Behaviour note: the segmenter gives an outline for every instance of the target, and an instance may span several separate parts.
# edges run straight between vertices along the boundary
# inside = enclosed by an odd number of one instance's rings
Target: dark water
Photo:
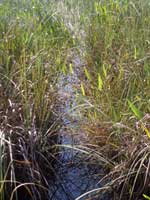
[[[81,195],[88,191],[101,187],[98,183],[101,177],[100,172],[102,175],[102,170],[97,162],[93,158],[93,165],[92,163],[91,155],[81,150],[84,145],[89,142],[86,134],[78,128],[81,121],[83,121],[81,110],[79,112],[77,100],[79,98],[76,91],[80,84],[78,77],[78,67],[75,67],[80,64],[80,61],[77,57],[74,62],[74,67],[76,71],[66,76],[62,75],[59,82],[59,93],[60,99],[62,103],[61,110],[63,117],[63,123],[64,125],[59,134],[59,139],[60,147],[58,159],[60,163],[57,167],[56,165],[57,177],[54,183],[50,184],[50,200],[74,200]],[[101,199],[105,200],[108,198],[104,198],[100,194],[99,197],[93,197],[87,196],[81,199],[96,200]]]

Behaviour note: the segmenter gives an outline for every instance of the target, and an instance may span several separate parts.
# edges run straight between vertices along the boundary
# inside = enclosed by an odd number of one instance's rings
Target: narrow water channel
[[[59,96],[62,103],[61,107],[61,111],[63,118],[63,126],[59,134],[59,141],[60,147],[58,159],[61,164],[56,168],[57,172],[57,177],[53,186],[50,186],[50,200],[75,200],[79,196],[84,193],[90,190],[101,187],[98,183],[100,179],[100,168],[96,169],[93,164],[89,164],[90,155],[78,149],[78,145],[83,146],[88,142],[89,142],[87,136],[84,132],[80,130],[79,126],[81,121],[83,120],[82,116],[75,107],[78,107],[77,102],[77,95],[76,88],[78,88],[80,84],[79,78],[78,77],[81,63],[79,58],[75,58],[73,62],[74,70],[72,74],[68,73],[68,75],[62,75],[59,82]],[[83,199],[93,200],[102,199],[100,198],[88,198]]]

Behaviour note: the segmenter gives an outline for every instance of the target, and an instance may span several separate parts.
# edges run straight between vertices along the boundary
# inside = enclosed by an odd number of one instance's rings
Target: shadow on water
[[[79,130],[79,123],[83,120],[78,111],[72,108],[77,107],[77,93],[75,88],[79,88],[80,82],[78,78],[79,70],[77,65],[81,65],[79,58],[76,58],[73,63],[75,70],[70,76],[70,74],[66,76],[62,75],[59,82],[59,93],[60,99],[62,103],[61,108],[61,112],[63,116],[63,127],[60,131],[59,136],[59,142],[60,146],[58,159],[60,164],[56,166],[55,171],[56,169],[57,176],[55,180],[55,185],[53,181],[50,185],[50,200],[73,200],[82,194],[86,192],[100,187],[98,183],[102,175],[99,174],[103,172],[102,171],[98,163],[95,162],[91,163],[91,156],[82,151],[76,149],[79,145],[82,146],[86,145],[89,141],[86,135],[83,131]],[[102,196],[98,198],[94,197],[87,197],[82,199],[94,200],[103,199],[108,199],[107,197],[103,198]]]

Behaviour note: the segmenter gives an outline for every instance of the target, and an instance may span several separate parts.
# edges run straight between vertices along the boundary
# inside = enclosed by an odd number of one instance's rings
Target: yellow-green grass
[[[149,191],[149,160],[150,160],[149,151],[150,145],[149,140],[150,136],[149,132],[150,106],[150,67],[149,63],[150,59],[150,17],[149,10],[150,6],[149,1],[124,1],[114,0],[100,1],[93,1],[93,9],[87,17],[87,23],[84,24],[85,32],[85,48],[84,57],[86,64],[84,69],[85,79],[82,83],[81,92],[88,100],[90,104],[87,114],[88,118],[93,124],[89,127],[85,129],[96,138],[96,142],[100,145],[100,150],[103,154],[114,162],[114,167],[111,166],[110,172],[112,179],[109,184],[119,196],[113,198],[128,199],[137,199],[141,197],[144,192],[145,196]],[[104,137],[105,141],[101,142]],[[141,179],[141,186],[139,183]]]
[[[85,76],[82,76],[81,88],[81,92],[86,100],[86,106],[89,102],[89,109],[86,110],[88,125],[90,121],[91,127],[84,125],[85,130],[88,132],[94,143],[93,147],[97,143],[97,150],[104,159],[110,161],[104,166],[106,169],[106,177],[103,179],[109,182],[102,188],[87,192],[84,196],[91,194],[107,190],[113,190],[112,199],[138,199],[142,197],[148,198],[150,189],[149,188],[150,144],[149,140],[150,134],[149,126],[150,114],[150,68],[149,64],[150,58],[150,16],[149,11],[150,5],[148,0],[144,1],[136,0],[131,1],[127,0],[86,0],[71,1],[65,0],[61,2],[49,1],[42,1],[34,0],[30,1],[4,0],[0,8],[0,51],[1,55],[0,60],[0,95],[1,101],[0,110],[2,114],[0,119],[1,125],[1,130],[5,139],[3,145],[1,145],[1,166],[4,166],[0,173],[1,177],[1,188],[9,188],[11,194],[17,196],[16,191],[23,187],[32,199],[42,199],[41,194],[47,189],[42,187],[47,185],[44,172],[50,169],[54,173],[52,163],[48,161],[52,160],[52,140],[50,136],[57,131],[57,124],[55,110],[57,98],[56,83],[61,68],[66,69],[69,48],[75,45],[69,33],[78,38],[79,49],[82,54],[85,65],[83,69]],[[59,6],[62,2],[66,13],[63,15]],[[20,178],[16,174],[16,169],[24,175]],[[5,196],[2,193],[1,200]],[[27,177],[24,181],[22,177]],[[7,153],[8,158],[4,157]],[[66,24],[62,23],[62,19]]]
[[[43,187],[48,187],[47,179],[44,175],[54,175],[52,164],[54,159],[52,153],[53,143],[57,142],[57,128],[60,124],[56,113],[57,99],[57,80],[63,66],[66,65],[69,50],[73,45],[73,41],[65,26],[57,15],[57,11],[55,7],[55,1],[42,1],[34,0],[30,1],[20,0],[7,0],[1,2],[0,9],[0,95],[1,103],[0,108],[1,114],[0,119],[1,125],[0,129],[4,136],[5,140],[1,146],[1,169],[0,175],[2,183],[0,197],[3,198],[3,193],[5,193],[7,199],[14,195],[17,200],[23,193],[25,198],[36,199],[45,199],[44,194],[48,195],[47,190]],[[16,195],[19,190],[18,197]],[[4,147],[4,154],[2,151]]]

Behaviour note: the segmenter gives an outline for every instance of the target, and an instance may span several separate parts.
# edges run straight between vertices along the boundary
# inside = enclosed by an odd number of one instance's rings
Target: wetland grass
[[[53,162],[55,162],[54,149],[53,144],[57,143],[57,131],[60,125],[56,111],[57,103],[57,94],[56,85],[58,76],[62,66],[66,64],[68,50],[73,44],[72,39],[65,26],[56,14],[54,1],[29,1],[5,0],[0,5],[0,93],[0,131],[1,135],[0,142],[0,151],[1,155],[0,166],[0,199],[39,199],[48,199],[48,178],[55,176],[55,171],[53,168]]]
[[[150,195],[150,164],[150,156],[149,152],[150,148],[150,125],[149,127],[150,119],[150,68],[149,64],[150,58],[150,19],[149,9],[150,7],[149,1],[117,1],[110,0],[106,1],[93,1],[94,10],[88,17],[88,24],[85,24],[85,55],[86,65],[84,71],[86,80],[82,86],[82,90],[89,101],[94,106],[86,113],[92,125],[85,128],[89,135],[92,133],[92,138],[96,137],[96,141],[99,145],[99,150],[105,157],[110,159],[114,164],[110,168],[106,176],[108,183],[105,187],[113,190],[112,199],[140,199],[144,198],[143,194]],[[105,140],[102,143],[102,138]]]
[[[0,157],[0,199],[21,199],[23,194],[25,199],[48,199],[48,180],[57,174],[53,166],[55,162],[54,146],[57,142],[57,131],[61,125],[57,113],[57,91],[56,86],[60,71],[66,71],[68,52],[76,43],[85,64],[80,72],[85,75],[81,77],[81,92],[86,103],[85,115],[87,123],[82,126],[90,139],[90,143],[80,148],[90,152],[90,156],[97,157],[100,163],[104,160],[103,167],[106,174],[100,181],[105,183],[103,187],[89,191],[77,198],[79,200],[89,198],[94,199],[96,195],[100,200],[104,193],[111,192],[110,199],[130,200],[149,199],[150,191],[150,97],[150,16],[149,12],[150,4],[148,0],[123,0],[87,0],[85,4],[83,0],[48,1],[4,0],[0,6],[0,113]],[[65,16],[59,9],[64,8]],[[72,37],[77,38],[73,42]]]

